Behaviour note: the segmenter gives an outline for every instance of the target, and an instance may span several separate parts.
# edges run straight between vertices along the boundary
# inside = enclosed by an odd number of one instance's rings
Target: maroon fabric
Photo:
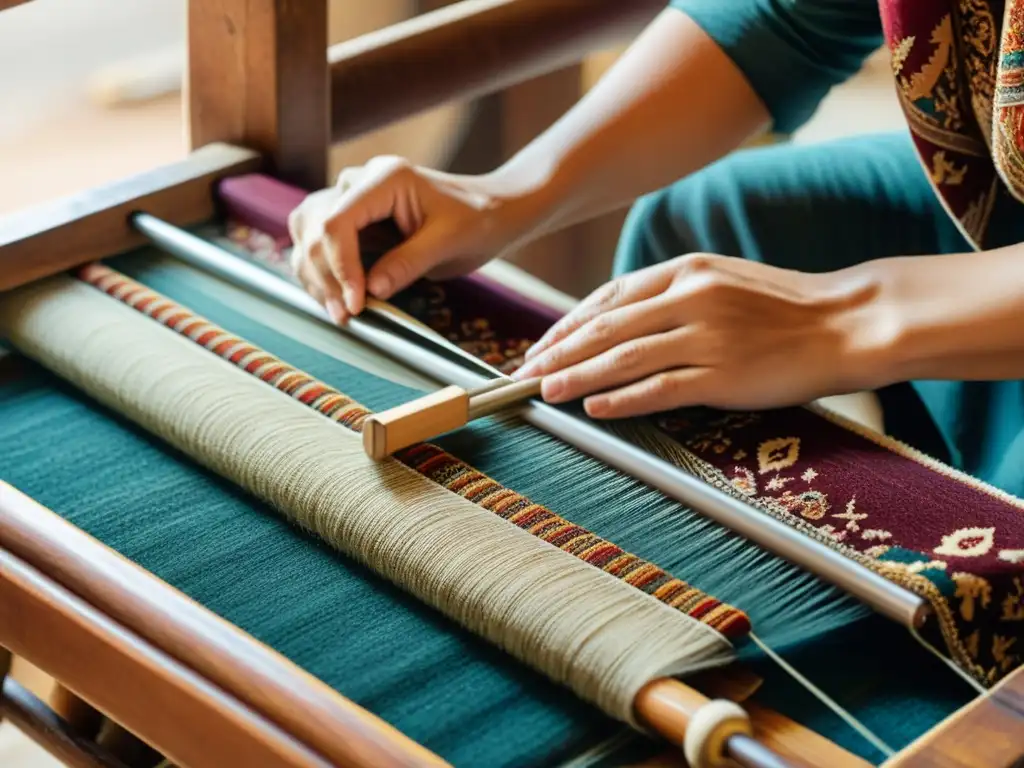
[[[981,681],[992,683],[1019,665],[1024,648],[1024,504],[899,444],[804,407],[751,413],[731,413],[695,408],[650,419],[688,459],[687,469],[801,530],[929,600],[952,658]],[[440,284],[420,283],[396,299],[396,304],[470,352],[510,373],[520,364],[522,352],[558,319],[558,313],[478,275]],[[233,240],[257,262],[286,273],[285,238],[272,238],[236,221],[227,228]]]
[[[218,198],[228,219],[244,222],[257,231],[286,243],[289,237],[288,214],[303,201],[307,193],[263,174],[248,174],[224,179],[218,184]]]

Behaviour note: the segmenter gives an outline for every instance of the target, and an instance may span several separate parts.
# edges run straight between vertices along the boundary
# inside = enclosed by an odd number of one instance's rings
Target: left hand
[[[515,373],[516,379],[543,376],[542,397],[553,404],[583,398],[587,413],[594,418],[620,418],[698,405],[728,409],[761,409],[806,403],[822,397],[871,387],[872,337],[879,326],[874,320],[878,286],[850,271],[816,274],[800,273],[742,259],[694,253],[627,275],[599,288],[557,324],[527,353],[526,364]]]

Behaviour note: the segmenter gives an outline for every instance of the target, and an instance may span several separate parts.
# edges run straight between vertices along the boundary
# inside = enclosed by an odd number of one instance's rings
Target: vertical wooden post
[[[67,722],[69,726],[78,736],[90,740],[95,738],[104,722],[104,716],[85,701],[58,683],[54,686],[49,698],[49,706],[54,712]]]
[[[288,182],[312,190],[328,183],[328,156],[330,133],[329,76],[326,57],[328,41],[327,0],[189,0],[188,26],[189,44],[189,70],[186,82],[189,140],[193,149],[218,140],[238,144],[264,153],[274,174]]]

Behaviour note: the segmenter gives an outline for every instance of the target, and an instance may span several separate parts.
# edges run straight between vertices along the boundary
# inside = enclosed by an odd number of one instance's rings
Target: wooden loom
[[[8,290],[155,239],[171,251],[184,233],[166,225],[188,226],[216,216],[218,182],[260,170],[308,190],[326,185],[328,145],[445,101],[483,94],[570,62],[637,29],[662,3],[553,0],[470,0],[445,11],[325,51],[326,7],[324,2],[292,3],[281,0],[192,0],[190,8],[189,126],[194,152],[187,160],[0,222],[0,290]],[[3,714],[71,766],[117,765],[79,731],[84,700],[183,766],[256,765],[430,765],[442,761],[270,650],[8,486],[0,485],[0,646],[39,665],[75,694],[58,715],[45,709],[12,679],[4,681]],[[1008,765],[1024,755],[1024,674],[1019,671],[892,761],[890,765]],[[751,707],[755,740],[745,736],[746,724],[730,718],[709,753],[747,765],[807,764],[825,767],[858,764],[858,760],[779,715]],[[703,693],[666,679],[650,685],[635,703],[641,719],[673,743],[684,741],[690,719],[713,695],[742,700],[749,685],[708,682]],[[652,484],[681,483],[681,493],[727,515],[745,513],[726,499],[637,458],[627,469]],[[580,429],[534,403],[524,417],[571,442],[589,439]],[[885,611],[911,626],[922,621],[920,601],[887,592]],[[794,556],[801,545],[782,534],[767,546]],[[480,375],[452,369],[450,385],[479,385]],[[867,581],[850,587],[865,597],[878,586]],[[603,457],[611,463],[623,460],[609,449]]]

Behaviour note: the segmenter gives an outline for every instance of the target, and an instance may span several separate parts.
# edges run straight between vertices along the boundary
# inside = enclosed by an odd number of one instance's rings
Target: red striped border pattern
[[[625,551],[509,489],[436,446],[421,443],[396,454],[395,458],[430,480],[492,512],[545,541],[614,576],[731,638],[742,636],[752,628],[747,614],[706,594],[652,564]],[[354,432],[361,432],[363,421],[370,412],[354,400],[131,279],[103,265],[93,263],[80,268],[76,277],[185,337]]]

